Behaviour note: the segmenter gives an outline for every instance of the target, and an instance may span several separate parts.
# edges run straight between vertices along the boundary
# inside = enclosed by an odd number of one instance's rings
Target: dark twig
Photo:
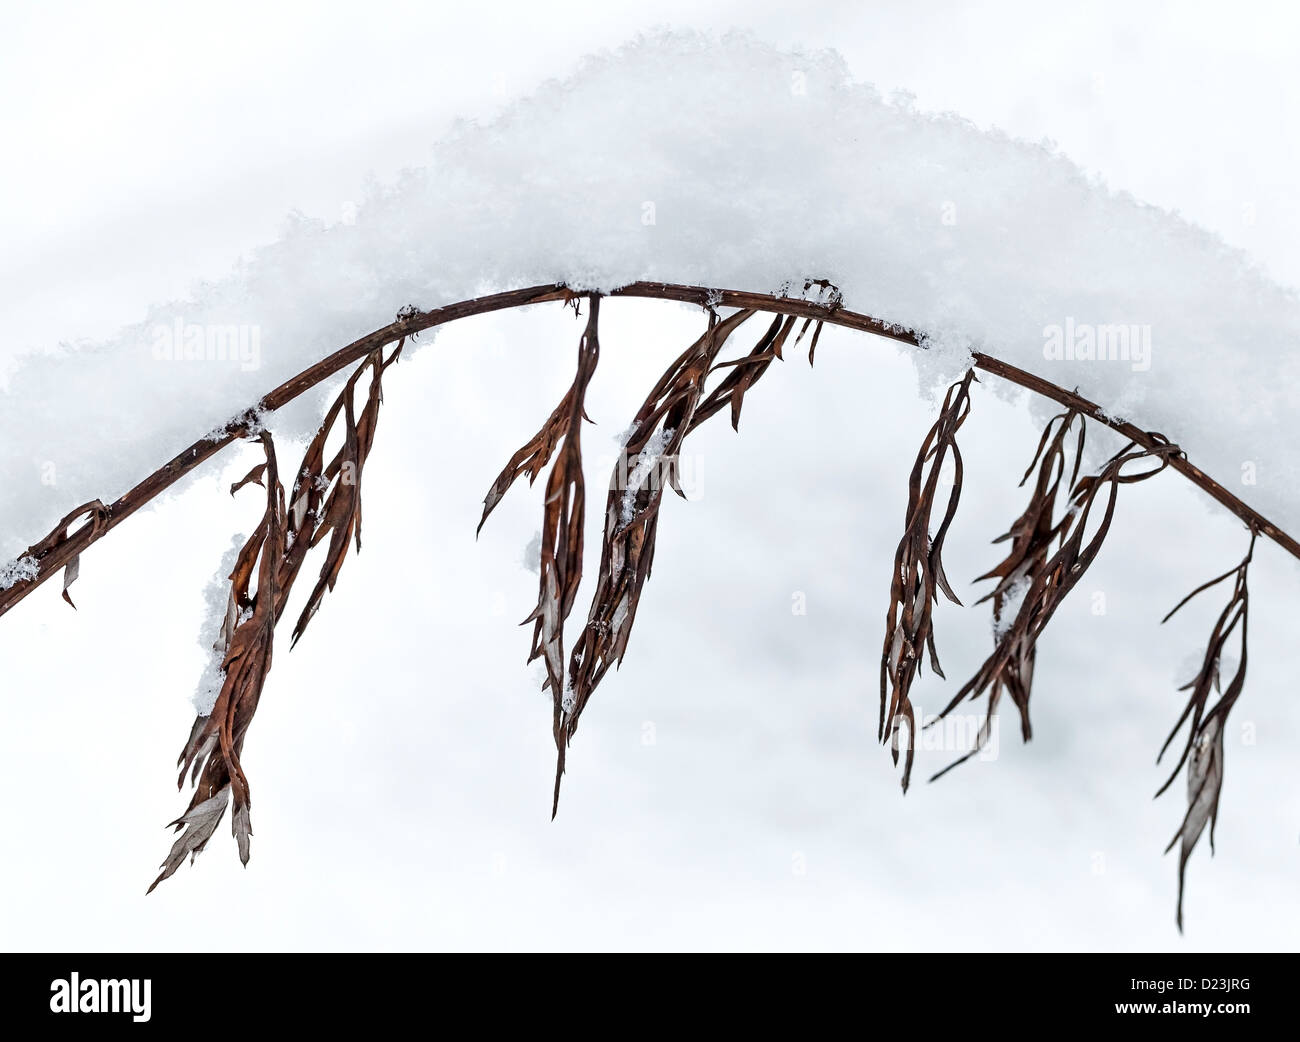
[[[32,558],[38,566],[37,574],[0,591],[0,615],[4,614],[85,549],[233,441],[243,436],[245,428],[236,422],[217,438],[202,437],[101,511],[98,524],[84,524],[56,546],[47,546],[48,536],[19,556]],[[574,294],[562,286],[542,285],[475,298],[423,312],[413,311],[322,359],[268,393],[259,403],[265,412],[273,412],[387,343],[454,320],[549,301],[572,301]],[[608,296],[671,300],[706,306],[735,307],[786,315],[873,334],[921,348],[924,335],[880,319],[847,310],[843,306],[769,294],[666,283],[637,282],[610,292]],[[1101,407],[1081,396],[985,353],[974,353],[974,366],[1050,399],[1116,431],[1139,446],[1153,450],[1158,447],[1139,426],[1110,417]],[[1273,524],[1182,456],[1169,461],[1169,465],[1251,527],[1300,560],[1300,540]]]
[[[678,491],[677,460],[684,438],[724,408],[737,428],[745,395],[782,354],[797,323],[796,346],[810,328],[809,363],[825,324],[876,334],[925,350],[925,335],[844,308],[840,291],[825,280],[809,280],[798,297],[660,283],[636,282],[606,295],[689,302],[709,310],[709,329],[665,373],[638,413],[609,491],[600,574],[589,617],[564,669],[563,626],[573,607],[582,572],[584,493],[579,442],[585,392],[598,360],[598,296],[552,284],[505,292],[422,312],[408,305],[391,323],[306,368],[214,433],[203,437],[110,504],[95,500],[76,508],[2,572],[1,615],[60,570],[67,602],[85,549],[234,440],[258,437],[267,457],[231,490],[255,483],[267,491],[263,520],[238,555],[219,643],[224,679],[213,711],[196,720],[180,764],[197,787],[157,884],[203,848],[233,799],[235,835],[245,862],[251,833],[249,788],[240,759],[242,743],[270,669],[273,634],[308,551],[329,537],[320,573],[292,632],[297,642],[340,573],[350,545],[361,546],[361,474],[374,441],[384,372],[399,356],[406,338],[452,320],[541,302],[591,303],[574,383],[537,435],[512,458],[484,498],[484,521],[518,476],[533,482],[554,457],[546,491],[541,571],[531,656],[544,658],[554,709],[558,795],[566,748],[594,690],[611,665],[621,662],[653,556],[664,483]],[[1003,538],[1012,540],[1008,557],[990,572],[997,641],[994,652],[939,716],[987,691],[990,701],[976,747],[982,746],[1002,691],[1017,705],[1025,739],[1037,641],[1054,612],[1094,559],[1111,525],[1119,486],[1143,480],[1166,468],[1177,470],[1248,525],[1252,549],[1240,565],[1192,594],[1235,576],[1234,597],[1220,617],[1187,706],[1165,748],[1189,718],[1192,727],[1173,776],[1189,762],[1189,809],[1181,827],[1179,923],[1184,865],[1208,820],[1212,835],[1222,777],[1223,723],[1245,680],[1247,609],[1246,572],[1257,536],[1264,535],[1300,560],[1300,544],[1199,469],[1163,437],[1109,416],[1093,402],[989,355],[975,352],[972,366],[1058,402],[1067,410],[1048,425],[1025,478],[1039,468],[1030,504]],[[889,737],[897,764],[902,728],[907,730],[904,790],[912,767],[916,723],[909,693],[925,649],[941,677],[931,617],[938,592],[959,603],[942,571],[941,550],[961,492],[962,466],[955,435],[967,415],[973,371],[951,389],[913,468],[904,534],[897,553],[882,657],[879,738]],[[263,419],[303,393],[359,362],[304,455],[286,498]],[[1078,478],[1085,418],[1110,427],[1130,441],[1096,476]],[[718,352],[735,328],[759,311],[775,317],[748,355],[718,363]],[[1212,709],[1205,709],[1211,687],[1218,689],[1221,648],[1239,626],[1243,650],[1237,673]],[[940,471],[951,451],[956,475],[942,518],[931,533]],[[1078,439],[1068,483],[1066,444],[1077,419]],[[1061,491],[1069,486],[1069,509],[1059,521],[1053,517]],[[326,441],[338,432],[343,442],[327,464]],[[368,393],[358,409],[358,382],[369,371]],[[1099,519],[1091,538],[1086,530],[1097,502]],[[704,386],[715,373],[725,374],[711,391]],[[735,308],[735,314],[719,319],[717,308]],[[1156,466],[1133,470],[1144,459]]]

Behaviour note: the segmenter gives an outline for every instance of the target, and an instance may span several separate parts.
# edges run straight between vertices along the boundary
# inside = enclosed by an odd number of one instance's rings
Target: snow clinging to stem
[[[1291,426],[1300,413],[1300,299],[1262,276],[1244,255],[1174,214],[1108,189],[1052,148],[982,130],[955,115],[926,113],[853,80],[837,53],[781,50],[747,37],[664,31],[588,59],[567,79],[548,82],[489,123],[460,125],[434,146],[432,162],[374,190],[346,224],[294,216],[282,236],[185,300],[144,311],[141,321],[94,344],[27,356],[12,372],[1,396],[0,560],[12,559],[77,503],[119,495],[196,438],[256,404],[268,390],[328,353],[387,322],[406,304],[427,308],[499,290],[549,282],[605,291],[641,279],[769,292],[824,277],[841,290],[845,307],[923,332],[927,349],[911,350],[925,391],[953,379],[977,349],[1003,358],[1174,440],[1207,472],[1284,528],[1300,528],[1300,469]],[[277,434],[304,435],[319,421],[323,389],[266,420]],[[59,460],[58,486],[41,483],[45,460]],[[230,349],[256,331],[257,353]]]

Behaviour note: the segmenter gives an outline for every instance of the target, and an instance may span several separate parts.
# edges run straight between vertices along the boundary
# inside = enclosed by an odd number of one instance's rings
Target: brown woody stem
[[[404,316],[325,357],[268,393],[258,404],[261,409],[273,412],[389,342],[462,318],[551,301],[568,301],[588,295],[555,285],[543,285],[494,294]],[[106,507],[94,523],[88,522],[39,557],[39,574],[0,592],[1,616],[98,539],[244,433],[244,427],[235,422],[217,440],[200,439]],[[605,296],[671,300],[707,307],[734,307],[813,319],[818,322],[882,336],[917,347],[923,347],[923,335],[868,315],[850,311],[838,305],[769,294],[655,282],[636,282],[610,292]],[[1108,416],[1097,404],[988,354],[974,353],[974,366],[1075,410],[1147,449],[1159,447],[1149,434],[1134,425]],[[1300,560],[1300,542],[1254,510],[1182,456],[1174,456],[1168,463],[1246,524]]]

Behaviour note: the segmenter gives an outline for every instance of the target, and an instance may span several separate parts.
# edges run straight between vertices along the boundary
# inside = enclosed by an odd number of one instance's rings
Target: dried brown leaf
[[[62,599],[75,609],[76,607],[69,594],[69,589],[79,576],[80,566],[80,554],[72,557],[65,567],[62,594]]]
[[[1023,738],[1029,740],[1028,701],[1037,641],[1063,600],[1083,576],[1099,552],[1112,524],[1119,486],[1146,480],[1163,471],[1180,450],[1158,434],[1148,435],[1159,447],[1150,450],[1129,444],[1106,463],[1096,475],[1082,477],[1074,484],[1066,513],[1055,528],[1050,521],[1048,496],[1054,497],[1065,458],[1063,444],[1066,415],[1054,443],[1044,460],[1034,498],[1018,526],[1013,526],[1011,556],[988,575],[996,575],[1011,565],[1024,568],[1025,589],[1013,621],[997,636],[994,651],[935,719],[948,716],[963,700],[991,692],[988,708],[974,749],[931,777],[932,782],[975,754],[987,739],[999,692],[1004,686],[1021,712]],[[1097,503],[1104,498],[1094,534],[1087,539],[1088,526]],[[1044,561],[1046,546],[1059,538],[1060,548]],[[1156,466],[1143,470],[1142,462],[1154,462]]]
[[[152,892],[161,882],[173,875],[188,856],[193,860],[204,848],[227,809],[230,792],[227,785],[205,800],[191,805],[183,815],[171,824],[176,830],[181,832],[161,866],[162,870],[149,887],[146,893]]]
[[[1168,790],[1186,762],[1188,809],[1166,852],[1181,840],[1177,913],[1178,929],[1183,930],[1183,902],[1186,864],[1208,821],[1211,851],[1224,770],[1224,733],[1227,717],[1244,689],[1247,668],[1249,600],[1248,574],[1258,533],[1252,528],[1248,551],[1237,567],[1197,587],[1174,607],[1162,622],[1166,622],[1193,598],[1227,580],[1233,579],[1230,599],[1215,621],[1198,674],[1180,690],[1190,690],[1187,704],[1156,758],[1160,761],[1185,723],[1190,722],[1187,741],[1169,778],[1159,790],[1157,796]],[[1239,640],[1239,654],[1236,669],[1226,688],[1222,688],[1221,675],[1224,647],[1235,634]],[[1215,690],[1221,694],[1211,709],[1206,708]]]
[[[897,765],[904,727],[907,735],[902,781],[902,790],[907,791],[915,749],[916,723],[909,691],[921,668],[922,649],[928,651],[931,667],[938,676],[943,677],[933,636],[933,608],[940,591],[955,604],[961,603],[944,574],[941,555],[945,537],[955,515],[961,493],[964,470],[956,435],[970,411],[969,389],[975,374],[971,371],[947,390],[939,415],[922,444],[910,473],[908,502],[903,536],[895,554],[880,673],[880,709],[878,740],[890,743],[892,759]],[[948,454],[953,454],[954,478],[942,519],[932,535],[932,516],[937,504],[941,473]]]
[[[381,374],[400,356],[401,342],[386,361],[379,349],[369,355],[343,387],[305,453],[288,501],[279,478],[273,439],[264,430],[259,436],[267,459],[232,487],[232,494],[251,482],[264,486],[267,501],[261,522],[240,550],[231,573],[226,615],[218,642],[224,680],[210,715],[197,717],[179,760],[181,786],[188,774],[196,789],[186,814],[175,824],[186,831],[177,841],[154,886],[173,873],[186,855],[201,852],[218,820],[211,812],[219,795],[223,813],[227,796],[233,797],[232,827],[243,863],[247,864],[252,833],[248,782],[240,760],[244,737],[253,717],[271,667],[275,629],[309,548],[332,534],[321,576],[293,633],[297,641],[328,588],[332,588],[353,538],[360,549],[360,476],[373,442],[382,395]],[[343,444],[328,466],[324,465],[325,443],[341,416],[343,423]],[[365,404],[358,416],[354,401],[355,389],[366,371],[371,377]]]
[[[585,515],[585,485],[582,468],[581,431],[587,387],[599,361],[598,332],[600,297],[591,297],[587,325],[579,343],[576,375],[565,399],[569,412],[555,432],[564,440],[547,482],[541,537],[538,603],[526,621],[535,623],[529,662],[542,657],[553,702],[553,729],[557,739],[566,696],[563,641],[565,623],[572,611],[581,580]]]
[[[623,660],[643,587],[650,574],[664,486],[677,488],[676,463],[683,441],[695,425],[695,417],[705,398],[705,383],[727,338],[755,312],[745,309],[720,320],[712,311],[708,330],[672,363],[651,391],[637,413],[610,482],[600,568],[588,620],[570,655],[568,687],[557,695],[554,729],[557,748],[557,768],[552,811],[557,809],[566,750],[589,699],[610,667]],[[728,403],[738,382],[712,399],[718,410]],[[653,439],[662,447],[653,461],[641,459]],[[646,464],[646,473],[638,472],[638,462]],[[641,477],[636,485],[631,484],[634,474]]]

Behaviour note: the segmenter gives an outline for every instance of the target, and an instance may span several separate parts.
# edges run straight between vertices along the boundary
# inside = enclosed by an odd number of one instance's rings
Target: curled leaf
[[[909,691],[921,668],[922,649],[928,650],[931,667],[938,676],[943,677],[933,636],[933,610],[939,591],[956,605],[961,603],[951,588],[942,566],[942,548],[960,499],[964,470],[956,435],[970,412],[969,390],[975,374],[971,371],[947,390],[939,415],[922,444],[911,471],[904,533],[895,555],[880,672],[880,713],[877,740],[889,742],[893,761],[897,765],[905,728],[906,748],[901,786],[907,792],[915,749],[916,723]],[[932,516],[938,501],[941,471],[949,452],[953,457],[954,477],[942,518],[932,535]]]
[[[255,483],[259,485],[263,485],[263,475],[266,469],[266,463],[261,463],[252,468],[245,477],[231,485],[230,492],[232,496],[241,488],[250,483]]]
[[[79,576],[80,566],[80,554],[72,557],[65,567],[62,592],[62,599],[76,610],[76,606],[69,594],[69,589]]]
[[[192,860],[204,849],[228,807],[230,791],[226,785],[209,797],[190,806],[180,818],[171,823],[181,834],[176,840],[161,866],[162,870],[149,887],[146,893],[152,892],[161,882],[173,875],[188,855]]]
[[[705,398],[705,382],[726,339],[755,312],[743,309],[722,320],[712,313],[708,330],[671,364],[637,412],[609,485],[599,573],[588,620],[570,655],[568,686],[557,693],[554,725],[557,748],[557,768],[552,811],[556,811],[567,746],[591,695],[609,668],[623,659],[643,587],[650,574],[664,486],[679,490],[674,467],[683,441],[694,425],[698,409]],[[729,399],[725,393],[716,399],[719,408]]]
[[[1224,770],[1223,734],[1227,717],[1244,689],[1247,668],[1249,600],[1248,574],[1258,533],[1253,528],[1247,553],[1237,567],[1197,587],[1174,607],[1163,621],[1167,621],[1196,596],[1230,579],[1233,587],[1228,603],[1216,619],[1197,675],[1180,689],[1191,691],[1186,706],[1159,753],[1158,763],[1186,722],[1190,721],[1187,741],[1169,778],[1156,794],[1167,791],[1186,762],[1188,811],[1165,852],[1181,840],[1177,913],[1178,929],[1183,929],[1183,903],[1186,862],[1209,821],[1211,851]],[[1225,689],[1220,678],[1224,648],[1235,633],[1239,640],[1237,666]],[[1205,708],[1215,690],[1221,694],[1211,709]]]

